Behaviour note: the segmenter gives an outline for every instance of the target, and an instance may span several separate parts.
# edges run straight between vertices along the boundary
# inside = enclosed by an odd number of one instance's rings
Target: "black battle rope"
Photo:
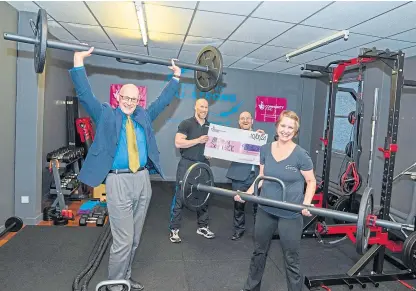
[[[98,256],[94,262],[92,268],[87,272],[84,283],[82,286],[82,287],[81,291],[88,291],[88,285],[91,279],[92,278],[101,262],[104,255],[111,239],[112,239],[111,231],[109,231],[109,233],[105,239],[105,241],[103,247],[99,252],[97,255]]]
[[[79,283],[81,280],[85,275],[91,268],[99,256],[102,251],[107,249],[108,245],[107,238],[112,236],[111,235],[111,230],[109,226],[109,222],[105,226],[105,228],[100,235],[93,249],[92,254],[92,258],[88,263],[86,267],[77,275],[73,282],[72,290],[75,291],[80,291]]]

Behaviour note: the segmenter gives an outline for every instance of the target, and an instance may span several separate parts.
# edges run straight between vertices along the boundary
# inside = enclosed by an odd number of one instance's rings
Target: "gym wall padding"
[[[255,99],[258,95],[288,98],[288,109],[294,110],[302,117],[302,131],[306,133],[311,131],[313,117],[309,109],[313,107],[313,103],[315,91],[315,80],[303,79],[297,76],[231,69],[225,68],[226,74],[224,78],[224,87],[221,92],[212,98],[208,96],[210,107],[209,119],[214,122],[233,127],[238,126],[238,117],[241,112],[247,110],[254,114]],[[112,59],[93,55],[86,60],[87,70],[94,93],[103,102],[109,102],[109,88],[112,83],[124,83],[131,82],[137,85],[147,86],[147,104],[152,103],[166,84],[170,71],[167,67],[154,65],[137,66],[120,63]],[[177,164],[180,158],[179,151],[174,148],[174,137],[180,121],[193,115],[196,90],[193,81],[193,71],[186,71],[182,79],[181,91],[177,97],[153,124],[160,153],[162,167],[168,180],[175,180]],[[212,160],[213,170],[216,182],[229,182],[225,176],[229,163],[224,161]],[[274,123],[263,123],[255,122],[254,129],[262,128],[268,133],[271,141],[275,133]],[[310,138],[307,134],[299,136],[299,143],[306,148],[310,148]],[[158,179],[159,175],[153,178]]]
[[[14,207],[14,191],[15,169],[14,165],[15,151],[15,126],[16,94],[16,72],[17,50],[16,52],[17,43],[6,41],[2,38],[0,40],[0,56],[1,72],[0,76],[1,100],[0,112],[1,120],[0,134],[1,138],[0,147],[0,183],[1,187],[0,202],[0,232],[3,228],[3,223],[8,217],[13,216],[15,212]],[[15,8],[6,2],[0,2],[0,32],[2,36],[5,31],[17,32],[17,28],[18,14]]]
[[[66,96],[75,96],[75,91],[67,70],[73,65],[73,53],[67,51],[50,49],[52,50],[47,50],[45,67],[46,75],[45,100],[44,105],[43,132],[43,138],[42,161],[46,162],[46,154],[63,146],[68,146],[67,135]],[[49,191],[49,187],[52,180],[52,176],[47,168],[42,167],[42,193],[44,197]],[[53,35],[49,35],[47,39],[54,39]]]

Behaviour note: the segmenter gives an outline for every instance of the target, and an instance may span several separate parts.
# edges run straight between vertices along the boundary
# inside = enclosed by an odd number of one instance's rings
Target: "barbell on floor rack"
[[[0,238],[10,232],[16,232],[20,230],[23,226],[23,222],[21,218],[13,216],[13,217],[8,218],[5,223],[5,228],[0,234]]]
[[[318,216],[334,218],[340,220],[357,223],[356,234],[356,251],[362,255],[366,252],[368,245],[370,234],[370,226],[377,226],[389,229],[414,231],[414,226],[386,220],[379,219],[373,213],[374,203],[373,192],[373,188],[367,187],[364,191],[361,200],[358,214],[291,203],[285,202],[286,189],[284,183],[280,180],[276,178],[264,176],[257,177],[254,183],[254,195],[244,194],[243,192],[235,191],[214,187],[214,179],[212,171],[208,165],[204,163],[195,163],[186,172],[181,183],[181,197],[186,207],[192,210],[197,210],[206,204],[212,194],[230,197],[240,195],[241,199],[262,205],[269,206],[292,211],[300,212],[304,209],[308,209],[310,213]],[[278,201],[266,198],[258,197],[258,185],[261,180],[267,180],[279,183],[282,187],[283,195],[282,201]],[[413,254],[416,250],[416,231],[407,242],[405,242],[403,250],[407,246],[409,254],[411,249]],[[416,271],[416,265],[414,270]]]
[[[34,38],[8,33],[4,33],[4,39],[19,42],[31,44],[35,45],[34,52],[34,65],[36,73],[42,73],[44,69],[46,57],[46,49],[51,48],[70,51],[87,51],[91,47],[87,45],[80,45],[47,39],[48,29],[47,12],[43,9],[39,9],[37,17],[36,23],[32,24],[32,28],[35,36]],[[198,54],[196,60],[196,64],[190,64],[179,61],[174,63],[181,68],[195,70],[194,76],[196,85],[200,91],[207,92],[215,88],[218,83],[222,81],[223,69],[223,61],[222,56],[219,50],[212,46],[206,46]],[[160,58],[127,52],[95,48],[91,54],[127,60],[136,61],[142,64],[149,63],[170,66],[172,61]]]

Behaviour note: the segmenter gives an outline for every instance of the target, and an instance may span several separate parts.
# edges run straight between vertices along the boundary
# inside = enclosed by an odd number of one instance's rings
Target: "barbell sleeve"
[[[124,59],[136,60],[142,63],[149,63],[162,65],[171,66],[171,61],[160,58],[138,54],[127,52],[94,48],[92,54],[95,55]],[[51,40],[47,40],[47,47],[50,48],[63,50],[70,51],[86,51],[93,46],[84,45],[80,45],[63,42],[59,41]],[[19,42],[31,44],[38,44],[38,41],[34,38],[27,37],[8,33],[4,33],[4,39]],[[175,61],[175,64],[179,67],[198,71],[210,73],[210,69],[206,66],[203,66],[185,63],[179,61]]]
[[[197,190],[205,192],[233,198],[234,196],[239,195],[243,201],[248,201],[262,205],[274,207],[287,210],[300,212],[304,209],[308,209],[311,214],[313,214],[324,217],[328,217],[355,223],[357,223],[358,219],[358,215],[351,213],[334,210],[327,209],[310,206],[295,204],[282,201],[278,201],[247,194],[243,192],[236,191],[214,187],[205,185],[198,183],[196,186]],[[376,218],[375,225],[389,229],[401,230],[405,227],[409,226],[395,222],[385,220],[377,219]]]

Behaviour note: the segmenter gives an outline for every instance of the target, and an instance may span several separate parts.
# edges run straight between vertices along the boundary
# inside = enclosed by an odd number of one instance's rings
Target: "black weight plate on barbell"
[[[416,232],[412,232],[406,239],[404,242],[402,250],[402,259],[405,266],[412,270],[414,273],[416,270]]]
[[[366,251],[368,245],[370,234],[370,229],[367,223],[367,219],[369,215],[373,214],[374,204],[373,192],[374,192],[373,188],[367,186],[362,195],[358,216],[356,234],[356,250],[358,254],[363,255]]]
[[[190,166],[186,172],[180,185],[181,189],[181,198],[185,206],[190,210],[195,211],[201,208],[207,203],[209,198],[211,194],[206,192],[197,190],[197,184],[200,184],[208,186],[214,186],[214,179],[212,171],[208,165],[203,163],[197,163]]]
[[[333,206],[333,210],[341,211],[346,212],[358,214],[359,209],[360,205],[360,202],[354,198],[352,202],[352,208],[350,202],[352,198],[352,196],[342,196],[338,198]],[[340,220],[334,218],[334,222],[338,224],[342,224],[351,223],[346,221]]]
[[[46,58],[47,43],[48,29],[47,12],[43,9],[39,9],[37,17],[36,26],[36,33],[35,37],[38,42],[34,47],[34,65],[36,73],[42,73],[44,69]]]
[[[21,218],[17,217],[11,217],[7,219],[5,223],[5,228],[9,228],[10,226],[9,232],[15,232],[19,231],[22,227],[23,226],[23,222]],[[14,224],[16,224],[12,227],[10,227]]]
[[[223,59],[221,54],[219,50],[212,46],[207,46],[202,49],[199,53],[196,60],[196,64],[202,66],[210,68],[210,72],[203,72],[195,70],[194,75],[196,86],[200,91],[205,92],[210,91],[216,87],[218,83],[222,80],[223,70]]]

